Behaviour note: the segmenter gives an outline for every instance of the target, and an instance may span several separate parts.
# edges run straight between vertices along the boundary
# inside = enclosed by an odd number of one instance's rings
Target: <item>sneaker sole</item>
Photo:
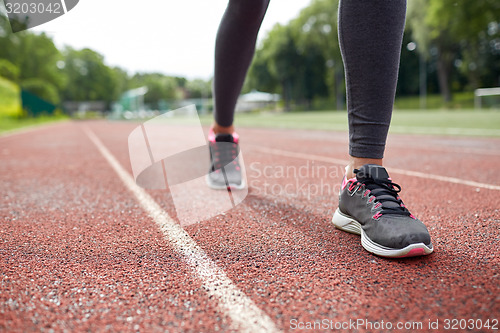
[[[432,245],[428,246],[422,243],[411,244],[401,249],[390,248],[376,243],[367,236],[362,228],[360,223],[351,217],[340,212],[341,211],[337,208],[332,218],[332,222],[337,229],[351,233],[356,234],[361,236],[361,243],[364,249],[373,254],[384,257],[397,258],[412,257],[417,256],[428,255],[432,253],[433,249]]]
[[[231,183],[223,185],[216,184],[210,181],[210,179],[208,175],[206,175],[205,179],[207,184],[209,188],[217,190],[223,190],[232,189],[241,190],[245,188],[246,186],[245,182],[243,179],[240,185],[232,183]]]

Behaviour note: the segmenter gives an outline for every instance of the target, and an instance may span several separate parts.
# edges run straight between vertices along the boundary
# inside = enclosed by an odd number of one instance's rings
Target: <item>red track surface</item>
[[[435,249],[431,256],[398,260],[388,260],[371,255],[361,247],[359,237],[336,230],[330,222],[336,203],[343,166],[301,158],[286,157],[262,152],[259,147],[345,160],[347,139],[344,133],[279,130],[241,129],[240,133],[250,189],[244,202],[225,214],[184,227],[186,232],[249,299],[282,331],[301,331],[297,325],[327,320],[332,326],[359,320],[374,322],[375,328],[361,325],[344,331],[403,331],[444,332],[447,319],[481,319],[483,323],[500,319],[499,277],[500,263],[498,256],[500,191],[394,173],[392,179],[403,186],[402,196],[408,206],[429,228]],[[127,137],[137,123],[72,122],[0,138],[0,185],[0,330],[11,332],[34,331],[85,331],[198,332],[231,331],[236,328],[217,298],[211,296],[185,259],[165,237],[82,129],[87,125],[123,167],[130,172]],[[385,162],[388,167],[417,171],[499,186],[500,140],[394,135],[390,138]],[[149,194],[171,217],[176,215],[168,191],[151,190]],[[422,322],[422,329],[396,330],[397,322]],[[429,329],[429,322],[439,321],[439,329]],[[495,331],[471,325],[470,331]]]

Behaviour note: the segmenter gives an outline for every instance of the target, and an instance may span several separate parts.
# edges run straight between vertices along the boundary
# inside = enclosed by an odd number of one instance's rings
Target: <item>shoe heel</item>
[[[332,222],[335,227],[341,230],[352,233],[360,235],[361,233],[361,228],[360,223],[350,217],[345,215],[337,208],[332,218]]]

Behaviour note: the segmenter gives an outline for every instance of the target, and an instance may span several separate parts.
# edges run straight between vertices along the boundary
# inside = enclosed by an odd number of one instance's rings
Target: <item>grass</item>
[[[70,119],[65,115],[50,115],[52,116],[43,115],[35,118],[19,117],[0,116],[0,133],[4,133],[23,128],[28,127],[36,126],[48,123]]]
[[[426,109],[472,109],[474,106],[474,92],[455,92],[453,95],[453,101],[448,103],[444,103],[442,96],[438,94],[426,95]],[[420,96],[400,96],[396,98],[394,105],[395,105],[395,109],[401,110],[405,109],[406,110],[418,109],[420,106]]]
[[[393,114],[390,133],[419,134],[454,135],[479,136],[500,136],[500,111],[448,110],[423,110],[396,110]],[[274,113],[256,113],[236,114],[235,125],[239,127],[258,127],[323,130],[347,130],[347,115],[345,111],[312,111],[308,112]],[[212,122],[212,118],[209,114],[201,117],[202,124],[208,125]]]

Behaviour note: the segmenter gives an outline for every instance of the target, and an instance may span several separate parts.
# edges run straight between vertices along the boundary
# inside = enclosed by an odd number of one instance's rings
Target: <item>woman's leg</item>
[[[352,178],[354,169],[369,163],[381,165],[391,118],[398,74],[400,54],[406,13],[406,0],[341,0],[339,7],[339,40],[343,58],[346,77],[348,116],[349,120],[349,145],[350,163],[348,167],[348,176]]]
[[[406,10],[406,0],[341,0],[339,10],[339,37],[346,74],[349,128],[349,152],[351,159],[346,169],[346,173],[339,196],[339,207],[334,214],[332,222],[339,229],[360,234],[362,246],[369,252],[386,257],[403,257],[425,255],[432,253],[433,249],[429,233],[425,225],[408,210],[399,195],[401,187],[392,181],[382,163],[387,134],[391,118],[396,87]]]
[[[214,98],[215,118],[214,131],[217,133],[232,133],[235,106],[243,85],[247,71],[254,54],[257,35],[269,3],[269,0],[230,0],[219,27],[216,40],[215,54],[214,91]]]

